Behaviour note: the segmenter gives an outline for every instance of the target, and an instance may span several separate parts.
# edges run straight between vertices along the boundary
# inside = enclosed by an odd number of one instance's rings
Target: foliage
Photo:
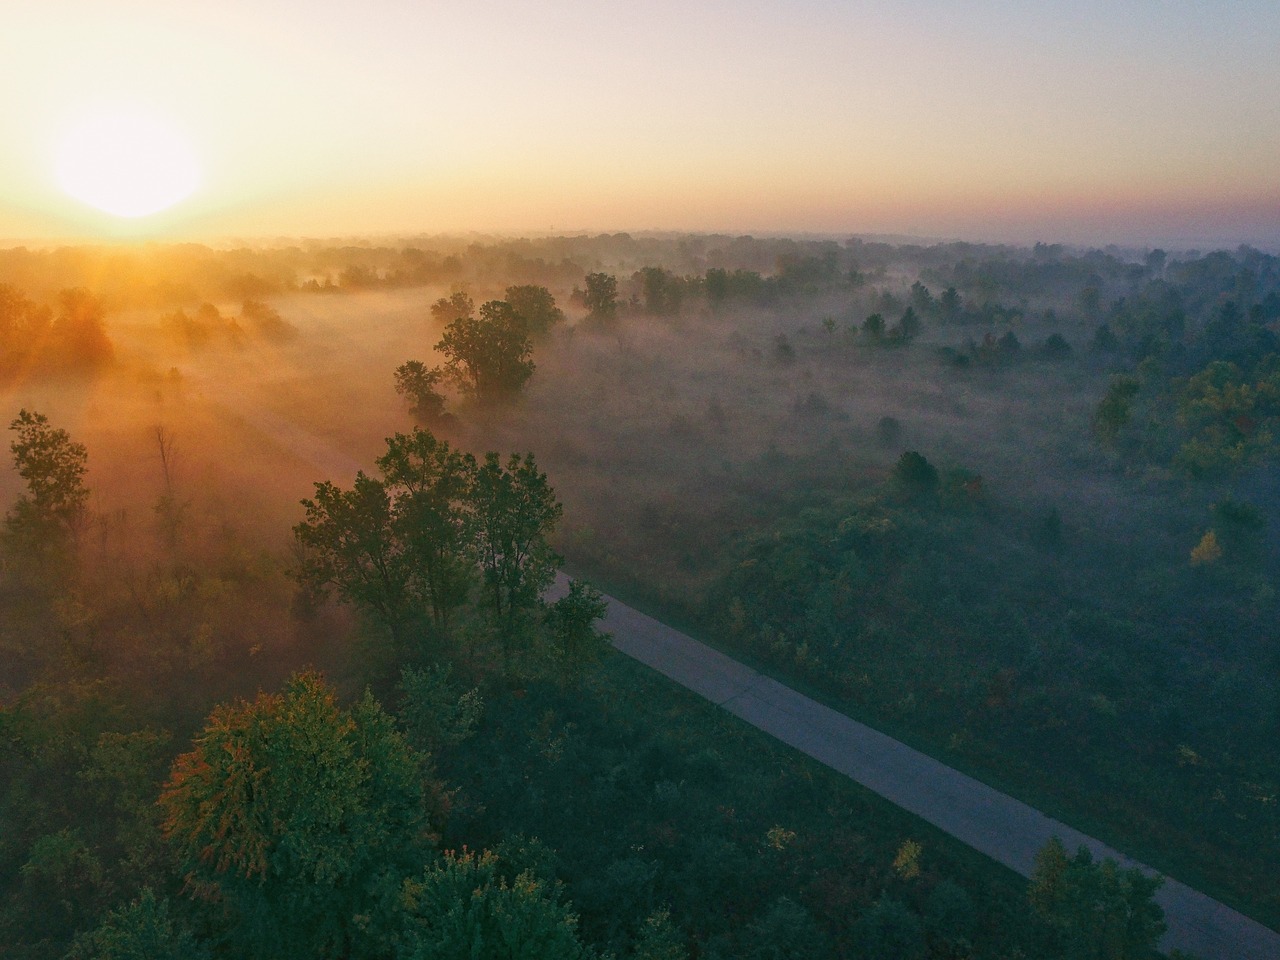
[[[167,900],[157,898],[150,887],[143,889],[139,898],[108,914],[97,928],[78,937],[65,960],[208,960],[212,955],[208,946],[198,941],[175,917]]]
[[[506,301],[489,301],[481,306],[479,317],[461,316],[450,321],[435,348],[445,357],[444,373],[465,393],[481,404],[508,400],[517,394],[534,372],[535,366],[531,358],[532,344],[525,320]]]
[[[197,889],[225,904],[232,914],[231,938],[245,957],[339,957],[348,955],[378,876],[411,866],[429,843],[419,758],[395,729],[392,721],[368,693],[349,710],[339,707],[334,693],[316,673],[302,673],[291,679],[282,694],[260,694],[255,701],[216,707],[190,753],[178,757],[160,801],[165,814],[164,831]]]
[[[578,939],[576,917],[558,899],[556,890],[529,873],[522,873],[510,882],[500,876],[496,857],[490,853],[475,854],[465,850],[460,853],[448,852],[418,878],[406,880],[400,898],[407,918],[394,955],[403,960],[587,960],[595,954]]]
[[[404,668],[398,687],[401,693],[399,716],[412,746],[421,753],[430,754],[462,742],[472,734],[483,713],[483,703],[478,688],[462,691],[451,681],[452,667],[438,664],[426,669]]]
[[[434,302],[430,310],[433,318],[436,322],[447,325],[458,321],[473,318],[475,308],[473,300],[468,294],[462,291],[456,291],[447,298],[441,298]]]
[[[563,311],[557,306],[554,297],[546,287],[532,284],[506,287],[504,298],[516,315],[522,319],[530,335],[535,338],[544,337],[557,325],[563,322],[565,318]]]
[[[17,435],[10,445],[16,469],[27,485],[27,492],[18,498],[5,519],[5,542],[12,553],[38,559],[62,556],[76,541],[85,521],[89,491],[83,483],[87,468],[87,451],[84,445],[73,441],[65,430],[51,427],[45,415],[22,409],[8,428]]]
[[[584,303],[587,309],[587,319],[590,323],[600,326],[608,325],[617,318],[617,280],[614,276],[599,272],[586,274],[585,281]]]
[[[552,603],[547,610],[544,620],[548,632],[551,651],[558,668],[557,675],[576,680],[587,667],[599,658],[608,638],[593,625],[607,614],[607,604],[599,590],[583,580],[570,580],[566,594]]]
[[[531,643],[543,591],[551,584],[559,558],[547,541],[564,511],[532,455],[512,455],[504,467],[497,453],[488,453],[481,464],[420,428],[409,435],[397,434],[388,440],[388,452],[377,460],[382,480],[358,473],[353,490],[343,491],[330,482],[317,483],[315,498],[302,501],[307,517],[293,529],[302,552],[297,576],[312,591],[335,590],[341,599],[374,616],[401,643],[431,627],[436,640],[448,640],[452,624],[475,589],[503,648],[504,660]],[[591,605],[580,603],[563,609],[551,622],[566,629],[575,645],[580,624],[566,625]]]
[[[900,456],[893,469],[892,474],[893,479],[904,488],[913,491],[928,491],[937,487],[939,482],[939,471],[922,455],[915,451],[906,451]]]
[[[1110,858],[1096,864],[1088,850],[1081,846],[1074,857],[1069,857],[1061,841],[1055,837],[1038,852],[1028,894],[1032,907],[1048,929],[1048,939],[1059,955],[1072,960],[1153,960],[1158,942],[1166,929],[1162,910],[1152,899],[1164,880],[1146,875],[1137,869],[1123,870]]]
[[[504,468],[497,453],[489,452],[476,471],[470,497],[474,522],[476,551],[494,621],[502,628],[504,646],[512,644],[520,616],[536,607],[544,590],[550,585],[560,559],[546,540],[564,512],[544,473],[540,472],[532,455],[512,455]]]
[[[1113,381],[1098,406],[1093,422],[1095,432],[1103,442],[1114,443],[1120,432],[1129,422],[1133,400],[1141,388],[1137,380],[1121,377]]]
[[[439,424],[445,419],[445,397],[436,389],[444,377],[444,371],[439,367],[428,369],[421,361],[409,360],[396,369],[394,376],[396,392],[410,402],[410,412],[420,422],[428,426]]]

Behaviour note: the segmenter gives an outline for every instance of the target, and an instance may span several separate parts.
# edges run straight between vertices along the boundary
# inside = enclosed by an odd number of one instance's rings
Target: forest
[[[250,957],[979,960],[1154,957],[1163,926],[1151,879],[1054,844],[1042,850],[1031,883],[613,651],[599,625],[608,593],[830,705],[1015,796],[1275,928],[1280,928],[1280,599],[1280,258],[1248,247],[1208,252],[672,234],[526,237],[428,236],[218,248],[194,244],[0,249],[0,414],[9,458],[0,480],[0,956],[18,958]]]

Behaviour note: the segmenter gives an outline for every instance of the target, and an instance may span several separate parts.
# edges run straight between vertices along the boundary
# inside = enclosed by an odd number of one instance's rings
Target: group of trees
[[[411,403],[411,412],[425,424],[438,426],[445,422],[445,398],[438,389],[442,383],[451,383],[466,397],[482,405],[508,401],[517,395],[536,369],[531,356],[535,340],[545,337],[565,317],[547,288],[535,285],[508,286],[504,299],[482,303],[477,317],[473,300],[462,291],[440,299],[430,308],[434,319],[445,324],[443,335],[434,348],[445,357],[444,365],[428,369],[422,361],[409,360],[395,371],[396,390]]]
[[[105,309],[99,300],[83,288],[65,290],[59,295],[57,311],[28,299],[20,290],[10,285],[0,284],[0,380],[8,379],[23,371],[32,370],[50,372],[91,370],[108,364],[114,358],[114,348],[104,328]]]
[[[582,661],[592,656],[590,623],[604,613],[599,594],[584,584],[574,584],[567,595],[548,605],[543,599],[560,559],[547,541],[563,510],[532,455],[512,455],[504,464],[495,452],[479,461],[420,428],[390,438],[387,452],[377,460],[380,478],[358,473],[352,488],[345,491],[331,482],[317,483],[314,498],[303,501],[306,517],[293,531],[303,550],[299,576],[306,586],[321,593],[331,590],[383,626],[399,648],[417,644],[438,653],[448,650],[461,614],[480,615],[492,639],[498,640],[504,665],[525,654]],[[530,647],[542,637],[550,638],[541,650]]]

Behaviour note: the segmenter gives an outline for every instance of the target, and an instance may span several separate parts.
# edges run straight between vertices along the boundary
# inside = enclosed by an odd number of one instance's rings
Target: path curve
[[[1056,835],[1071,852],[1083,844],[1096,859],[1110,858],[1127,868],[1136,866],[1150,874],[1158,873],[1096,840],[908,746],[827,707],[615,599],[606,596],[609,606],[602,627],[612,635],[612,646],[767,733],[810,756],[1024,876],[1031,876],[1037,851]],[[1160,947],[1167,952],[1177,948],[1207,960],[1280,960],[1280,934],[1180,882],[1167,877],[1155,898],[1164,910],[1168,928]],[[567,576],[558,576],[556,592],[566,590]]]

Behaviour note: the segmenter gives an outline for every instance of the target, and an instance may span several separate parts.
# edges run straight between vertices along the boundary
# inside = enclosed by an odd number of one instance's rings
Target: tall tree
[[[512,455],[504,468],[497,453],[488,453],[477,471],[472,497],[479,560],[495,621],[503,631],[503,639],[508,651],[519,615],[536,607],[542,593],[552,582],[559,557],[546,540],[564,511],[545,475],[538,471],[533,455]]]
[[[352,489],[346,492],[329,481],[316,483],[314,499],[304,499],[305,519],[294,527],[295,538],[302,550],[298,576],[303,585],[321,594],[334,588],[340,599],[369,614],[388,629],[397,645],[403,640],[414,613],[412,587],[415,565],[398,533],[392,498],[383,482],[359,472]]]
[[[388,440],[388,451],[376,463],[394,497],[394,534],[413,564],[413,592],[424,601],[437,628],[447,633],[454,612],[464,604],[473,581],[476,561],[473,547],[474,523],[468,503],[477,467],[473,456],[455,451],[429,432],[418,428],[411,435],[397,434]]]

